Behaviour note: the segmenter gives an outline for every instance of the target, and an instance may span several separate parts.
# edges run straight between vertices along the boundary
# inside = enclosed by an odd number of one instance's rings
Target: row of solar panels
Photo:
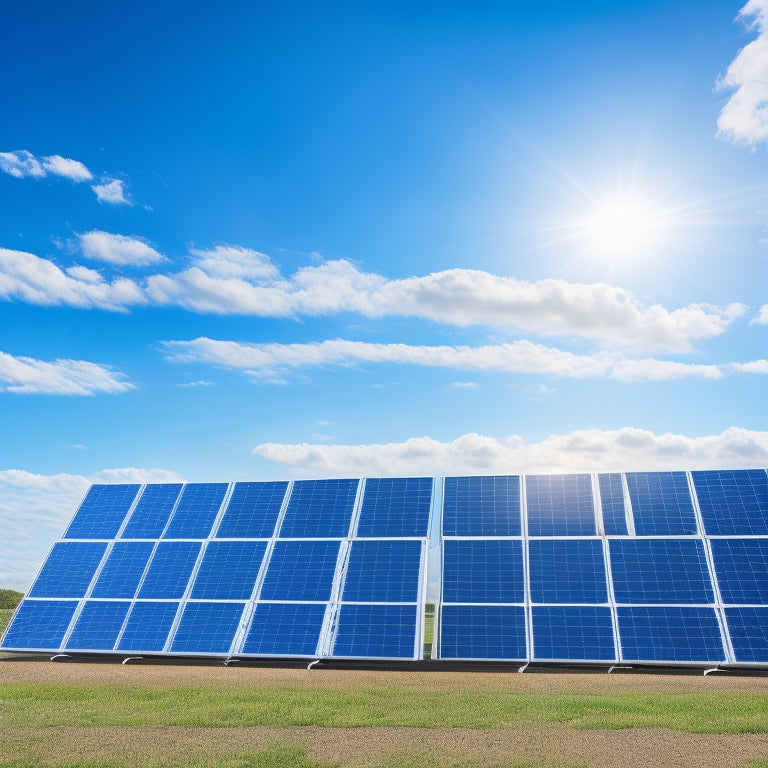
[[[442,515],[442,598],[438,608],[438,653],[442,658],[540,660],[768,663],[768,477],[763,470],[537,476],[413,478],[221,484],[93,486],[61,541],[56,544],[0,645],[5,650],[87,651],[141,653],[419,658],[423,629],[427,537],[431,522]]]

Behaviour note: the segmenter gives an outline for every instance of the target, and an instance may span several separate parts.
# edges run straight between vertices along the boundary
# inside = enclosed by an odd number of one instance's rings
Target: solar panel
[[[241,482],[236,484],[217,532],[217,538],[270,538],[273,534],[285,495],[288,486],[287,482]]]
[[[443,534],[447,536],[521,536],[520,480],[519,476],[468,476],[466,477],[445,477],[443,496]]]
[[[247,656],[315,656],[327,608],[326,603],[258,603],[241,654]]]
[[[279,535],[284,538],[342,538],[348,535],[359,482],[355,480],[324,480],[295,482]]]
[[[428,532],[433,486],[433,478],[373,478],[366,481],[364,494],[357,532],[358,537],[425,537]]]
[[[363,540],[352,543],[342,599],[349,602],[418,602],[418,595],[422,548],[421,542],[416,540],[395,541],[391,540]]]
[[[116,536],[140,488],[140,485],[92,485],[64,536],[68,539],[110,539]]]
[[[1,647],[5,650],[38,650],[55,651],[59,649],[78,605],[76,600],[27,599],[22,601],[4,635]]]
[[[212,483],[210,484],[189,484],[185,485],[169,525],[164,534],[164,538],[179,539],[202,539],[208,537],[228,489],[227,483]]]
[[[729,607],[725,609],[725,614],[736,662],[763,664],[768,663],[768,607]]]
[[[714,595],[705,554],[701,541],[689,539],[617,539],[609,542],[614,590],[616,602],[620,604],[660,604],[669,603],[682,604],[713,603]]]
[[[441,612],[440,639],[440,657],[446,659],[465,659],[523,661],[527,659],[526,630],[525,609],[521,606],[497,605],[443,605]]]
[[[66,645],[67,650],[87,651],[108,649],[114,647],[128,611],[131,605],[129,601],[88,600],[85,604]]]
[[[107,547],[106,542],[70,542],[66,541],[55,544],[40,573],[29,593],[29,597],[68,598],[75,598],[84,596],[103,557]]]
[[[626,477],[632,508],[635,531],[638,536],[651,535],[684,535],[697,533],[697,526],[686,475],[682,472],[654,472],[650,473],[627,473]]]
[[[532,607],[532,625],[534,642],[533,657],[537,660],[581,661],[615,661],[617,657],[614,640],[613,624],[610,608],[599,606],[536,606]]]
[[[712,539],[711,544],[714,563],[718,583],[723,602],[727,604],[768,604],[768,539]]]
[[[337,564],[340,542],[332,540],[322,540],[310,541],[278,541],[271,556],[260,596],[262,600],[289,601],[326,601],[330,599],[333,579]]]
[[[145,541],[116,541],[101,571],[91,594],[96,598],[134,598],[154,548],[153,542]]]
[[[181,484],[152,484],[145,487],[122,533],[122,538],[133,539],[156,539],[161,536],[166,526],[183,487]]]
[[[417,605],[343,604],[340,611],[338,628],[332,655],[338,657],[369,658],[413,658],[417,621]]]
[[[533,536],[542,536],[593,535],[597,534],[592,489],[591,476],[584,474],[572,475],[534,475],[526,476],[525,481],[528,521],[528,535]]]
[[[595,539],[566,539],[560,540],[541,539],[529,541],[530,590],[532,603],[605,603],[608,599],[606,573],[602,541]]]
[[[691,472],[706,533],[710,535],[768,535],[768,474],[763,470],[720,470]]]
[[[524,576],[522,542],[518,540],[478,540],[446,539],[444,543],[443,566],[443,603],[522,603],[524,599]]]
[[[149,599],[180,599],[184,594],[201,549],[201,542],[188,541],[163,541],[158,544],[138,593],[138,598]]]
[[[606,535],[625,535],[629,534],[626,514],[622,476],[618,473],[598,474],[598,479],[602,514],[604,531]]]
[[[232,645],[244,608],[244,602],[190,602],[186,603],[181,619],[170,648],[171,653],[227,655]]]
[[[129,615],[122,635],[117,644],[117,650],[135,653],[158,653],[162,652],[178,611],[179,603],[174,601],[140,601],[135,602]]]
[[[248,600],[252,594],[266,548],[266,543],[262,541],[213,541],[207,545],[203,559],[195,579],[191,595],[192,599],[211,600]]]

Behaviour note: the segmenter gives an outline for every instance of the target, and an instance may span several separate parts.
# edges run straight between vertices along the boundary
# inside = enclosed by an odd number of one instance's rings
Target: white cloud
[[[165,257],[149,245],[145,239],[134,236],[127,236],[108,233],[98,229],[79,235],[81,248],[84,256],[90,259],[98,260],[120,265],[127,265],[142,266],[164,261]]]
[[[16,357],[0,351],[0,393],[5,392],[21,394],[88,395],[100,393],[121,393],[134,388],[126,379],[125,375],[106,366],[81,360],[60,359],[49,362],[27,357]]]
[[[136,283],[124,278],[109,282],[104,281],[98,272],[81,267],[70,268],[66,273],[50,260],[42,259],[30,253],[0,248],[0,297],[7,300],[20,299],[31,304],[47,306],[63,305],[82,308],[97,308],[114,311],[125,311],[129,306],[146,303],[144,293]]]
[[[718,88],[736,89],[722,110],[718,120],[718,133],[736,142],[752,146],[768,141],[768,0],[751,0],[740,10],[738,18],[757,30],[758,36],[741,50],[718,82]]]
[[[612,378],[624,381],[661,381],[693,376],[714,379],[723,375],[719,367],[650,359],[627,359],[616,353],[600,352],[590,355],[580,355],[523,340],[505,344],[476,347],[458,346],[414,346],[403,344],[381,344],[338,339],[306,344],[251,344],[232,341],[220,341],[202,337],[191,341],[166,341],[160,343],[170,360],[182,362],[205,363],[232,369],[240,369],[258,379],[279,380],[285,371],[306,367],[328,365],[357,365],[363,363],[391,363],[443,367],[453,369],[548,375],[576,378]]]
[[[764,304],[760,309],[758,316],[753,319],[751,323],[761,324],[763,325],[768,324],[768,304]]]
[[[19,470],[0,471],[0,586],[24,591],[28,589],[53,543],[60,538],[91,483],[98,482],[180,482],[181,478],[173,472],[157,469],[124,468],[103,470],[90,477],[70,474],[42,475]]]
[[[125,197],[123,180],[110,180],[102,184],[91,185],[91,187],[100,202],[107,203],[115,205],[120,204],[130,204],[130,201]]]
[[[450,384],[450,387],[458,389],[476,389],[480,386],[476,382],[472,381],[455,381]]]
[[[733,363],[729,366],[737,372],[763,374],[768,374],[768,360],[764,359],[756,360],[745,363]]]
[[[194,388],[211,386],[212,382],[205,380],[197,380],[189,382],[177,384],[178,387],[185,388]]]
[[[473,433],[465,434],[451,442],[441,442],[428,437],[414,438],[398,443],[355,445],[331,445],[266,443],[256,446],[254,453],[262,458],[280,465],[293,477],[326,477],[442,475],[594,472],[763,467],[768,464],[768,433],[730,427],[719,435],[696,437],[667,433],[658,435],[646,430],[627,427],[613,431],[593,429],[576,431],[567,435],[552,435],[540,442],[526,444],[517,434],[503,440]]]
[[[43,157],[42,165],[46,172],[65,177],[77,182],[84,182],[92,179],[93,175],[85,165],[78,161],[57,155]]]
[[[721,335],[747,308],[736,302],[723,307],[698,303],[669,311],[660,305],[644,306],[631,292],[611,285],[571,283],[563,280],[547,280],[531,283],[475,270],[453,269],[424,276],[393,280],[361,271],[348,261],[335,261],[298,270],[291,278],[283,278],[266,255],[236,246],[220,246],[210,251],[192,250],[193,266],[177,273],[151,275],[140,284],[131,282],[123,308],[138,303],[183,307],[194,312],[227,315],[237,314],[264,317],[324,316],[352,311],[369,317],[398,316],[417,317],[454,326],[483,325],[545,336],[581,337],[598,341],[605,346],[641,351],[690,351],[697,342]],[[48,300],[39,291],[33,303],[65,303],[54,286]],[[2,286],[8,275],[0,262],[0,295],[14,295]],[[37,271],[46,263],[61,273],[52,263],[39,260]],[[93,301],[92,305],[106,308],[107,301]],[[95,293],[80,286],[77,293]],[[15,295],[25,299],[24,290]]]

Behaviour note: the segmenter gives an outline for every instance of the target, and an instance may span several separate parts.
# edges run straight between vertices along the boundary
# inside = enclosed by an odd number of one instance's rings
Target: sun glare
[[[596,206],[594,210],[581,224],[582,236],[589,248],[606,257],[621,258],[642,255],[658,244],[662,237],[664,226],[661,214],[653,210],[650,204],[638,199],[628,197],[603,201]]]

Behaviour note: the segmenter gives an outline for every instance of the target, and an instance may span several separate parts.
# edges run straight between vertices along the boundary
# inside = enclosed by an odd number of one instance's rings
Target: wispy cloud
[[[165,261],[165,257],[152,247],[144,238],[114,234],[97,230],[78,235],[83,255],[87,258],[119,265],[126,265],[143,266]]]
[[[90,484],[96,482],[180,482],[181,478],[174,472],[158,469],[122,468],[102,470],[89,477],[71,474],[42,475],[20,470],[0,471],[0,585],[26,592],[55,540],[60,538]]]
[[[91,187],[100,202],[115,205],[125,204],[130,205],[131,201],[125,196],[124,185],[124,181],[117,179],[108,180],[101,184],[92,185]]]
[[[420,318],[456,326],[480,325],[548,336],[583,337],[607,346],[636,351],[690,351],[697,342],[721,335],[747,308],[739,302],[721,306],[697,303],[671,310],[659,305],[645,306],[629,291],[602,283],[587,284],[551,279],[532,283],[476,270],[453,269],[418,277],[390,280],[378,274],[364,272],[348,261],[332,261],[298,270],[291,278],[283,278],[267,255],[237,246],[220,246],[211,250],[191,251],[192,266],[177,273],[154,274],[141,281],[110,281],[64,274],[54,263],[23,252],[0,249],[0,296],[42,304],[62,304],[124,310],[138,304],[181,307],[200,313],[270,317],[326,316],[352,312],[369,317],[399,316]]]
[[[27,150],[16,150],[18,151],[0,153],[0,170],[17,178],[43,178],[50,174],[68,178],[73,181],[80,182],[91,180],[93,175],[84,164],[78,161],[58,155],[54,155],[38,158]]]
[[[667,470],[671,468],[688,469],[764,467],[768,462],[768,433],[732,427],[718,435],[694,437],[668,433],[658,435],[647,430],[626,427],[618,430],[582,430],[563,435],[553,435],[538,443],[525,443],[517,434],[502,440],[473,433],[466,434],[450,442],[443,442],[427,437],[414,438],[398,443],[355,445],[333,445],[264,443],[255,447],[254,453],[264,459],[280,465],[293,477],[309,477],[497,474]]]
[[[475,347],[461,346],[418,346],[402,344],[381,344],[338,339],[306,344],[252,344],[201,337],[190,341],[166,341],[160,343],[169,359],[181,362],[205,363],[225,368],[242,370],[257,379],[282,380],[287,371],[308,367],[328,365],[350,366],[365,363],[393,363],[466,370],[548,375],[573,378],[610,378],[626,381],[659,381],[694,377],[714,379],[721,378],[723,374],[718,366],[694,364],[654,359],[627,359],[618,353],[603,351],[588,355],[581,355],[523,340],[505,344]]]
[[[722,110],[718,120],[718,134],[736,142],[752,146],[768,141],[768,0],[750,0],[739,12],[738,18],[757,31],[757,37],[740,51],[718,83],[720,89],[736,89]]]
[[[768,324],[768,304],[766,304],[761,307],[758,315],[754,318],[752,322],[757,324],[761,324],[763,325]]]
[[[94,395],[98,393],[122,393],[135,387],[126,380],[125,375],[107,366],[81,360],[59,359],[50,362],[27,357],[16,357],[0,351],[0,392],[23,394],[69,395]]]

